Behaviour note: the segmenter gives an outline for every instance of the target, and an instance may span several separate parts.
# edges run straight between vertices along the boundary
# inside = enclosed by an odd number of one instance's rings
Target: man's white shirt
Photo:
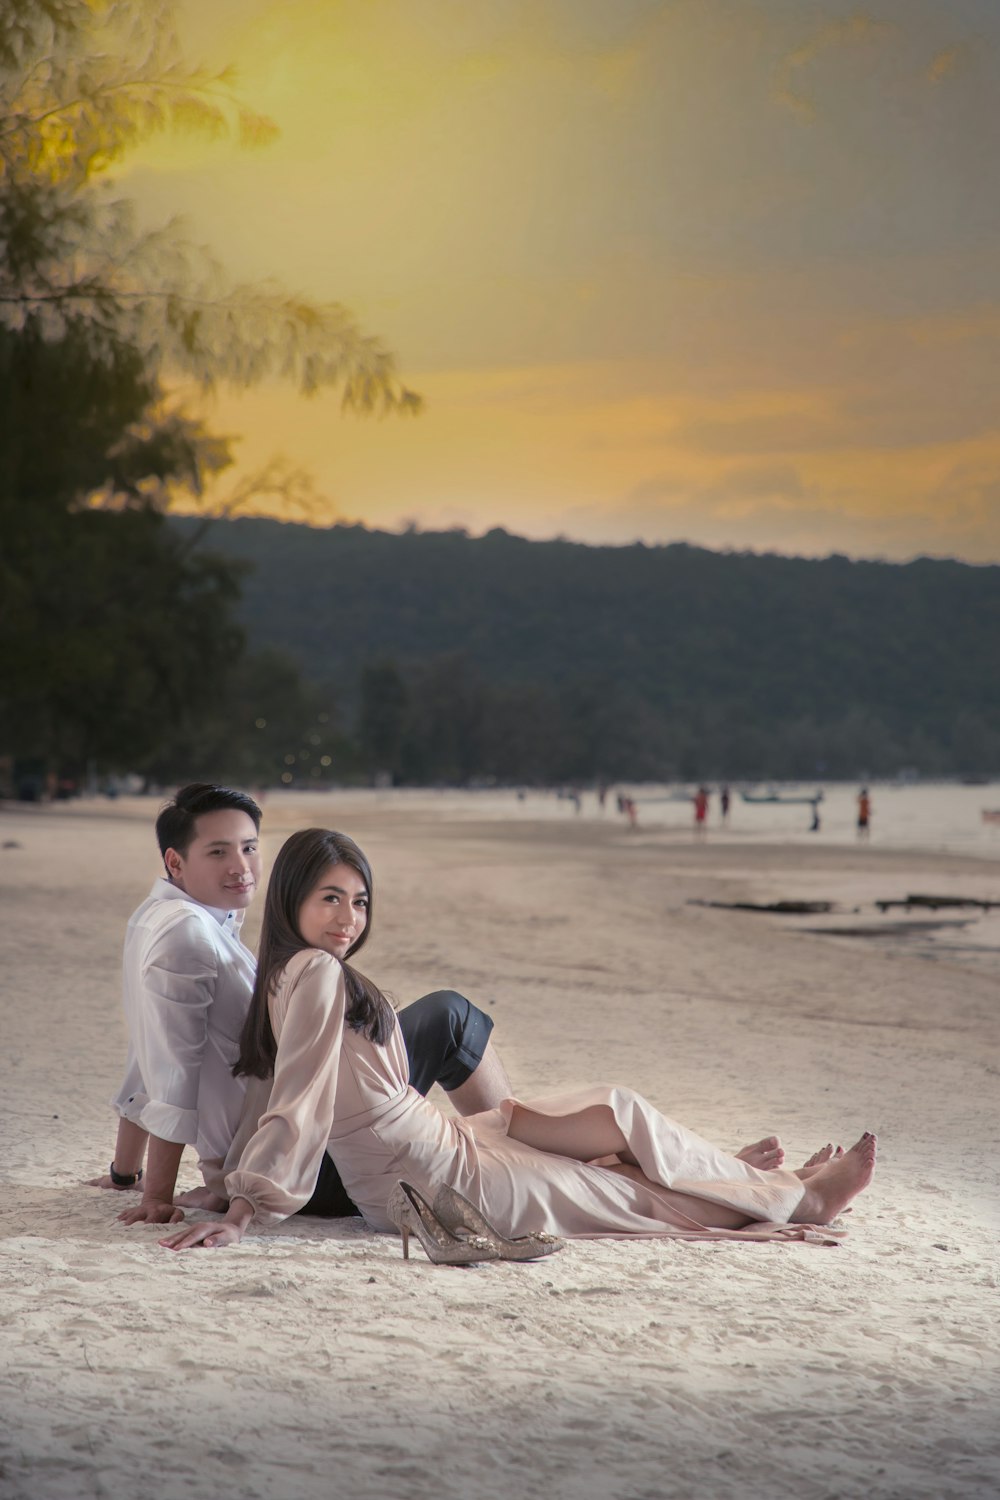
[[[123,996],[129,1043],[124,1082],[111,1102],[117,1112],[163,1140],[196,1146],[201,1159],[225,1157],[239,1122],[247,1080],[231,1076],[255,976],[255,958],[239,937],[244,914],[205,906],[162,877],[129,920],[123,954]]]

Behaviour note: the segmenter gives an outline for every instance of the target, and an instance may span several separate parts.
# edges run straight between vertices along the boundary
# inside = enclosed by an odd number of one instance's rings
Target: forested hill
[[[906,565],[716,553],[684,545],[593,547],[562,541],[530,542],[497,529],[478,539],[459,532],[390,534],[347,525],[324,530],[251,518],[214,523],[202,545],[253,565],[245,580],[243,614],[253,646],[278,646],[294,658],[307,678],[330,686],[347,726],[366,713],[369,739],[386,717],[377,697],[407,697],[412,720],[420,705],[467,718],[511,747],[512,764],[483,767],[497,774],[530,775],[531,766],[513,764],[540,736],[563,747],[538,775],[852,775],[915,766],[923,772],[1000,770],[1000,568],[923,559]],[[171,523],[188,533],[198,522],[178,518]]]

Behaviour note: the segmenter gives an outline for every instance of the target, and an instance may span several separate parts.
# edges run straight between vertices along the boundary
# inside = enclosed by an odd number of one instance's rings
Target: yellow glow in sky
[[[920,552],[1000,561],[1000,434],[995,395],[1000,316],[1000,155],[993,150],[1000,14],[987,0],[885,0],[873,18],[824,0],[671,0],[296,0],[220,0],[185,13],[189,56],[237,66],[247,101],[277,119],[282,137],[263,153],[175,140],[149,146],[124,175],[147,221],[185,213],[192,238],[211,244],[237,280],[274,275],[293,290],[345,303],[397,352],[404,378],[427,397],[426,414],[415,421],[342,418],[335,395],[303,401],[279,387],[221,395],[211,418],[217,430],[238,433],[245,469],[279,452],[314,472],[328,515],[391,527],[406,521],[597,541],[686,540],[717,546],[906,558]]]

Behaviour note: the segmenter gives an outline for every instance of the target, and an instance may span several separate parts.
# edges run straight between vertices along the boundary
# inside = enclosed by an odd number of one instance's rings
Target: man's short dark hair
[[[205,783],[193,783],[179,790],[172,801],[164,805],[156,820],[156,834],[162,856],[171,848],[185,856],[194,837],[198,817],[220,810],[234,810],[246,813],[259,831],[262,815],[260,807],[248,794],[231,789]]]

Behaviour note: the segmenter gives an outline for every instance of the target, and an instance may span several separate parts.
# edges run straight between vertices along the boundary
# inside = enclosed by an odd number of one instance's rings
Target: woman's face
[[[328,867],[301,906],[298,916],[298,929],[306,946],[319,949],[341,961],[364,933],[368,921],[369,894],[364,880],[352,866],[338,862]]]

